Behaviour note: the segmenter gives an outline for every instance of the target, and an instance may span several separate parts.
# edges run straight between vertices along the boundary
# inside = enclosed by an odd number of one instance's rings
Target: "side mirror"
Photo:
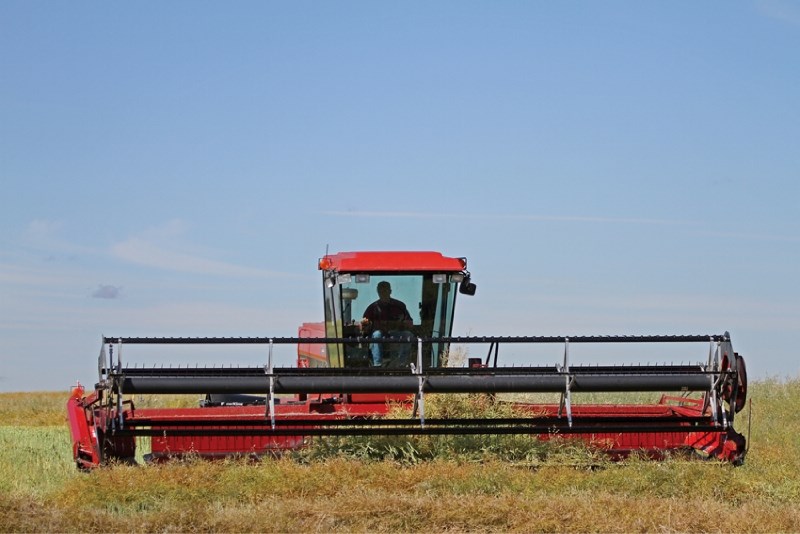
[[[459,293],[471,296],[475,294],[476,290],[476,284],[472,283],[470,277],[466,276],[462,281],[459,288]]]

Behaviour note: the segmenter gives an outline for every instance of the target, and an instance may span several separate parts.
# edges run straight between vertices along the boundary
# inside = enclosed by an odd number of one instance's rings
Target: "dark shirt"
[[[369,305],[364,312],[364,317],[372,322],[374,329],[388,328],[390,329],[405,328],[403,322],[412,320],[405,304],[401,301],[391,298],[386,304],[378,300]]]

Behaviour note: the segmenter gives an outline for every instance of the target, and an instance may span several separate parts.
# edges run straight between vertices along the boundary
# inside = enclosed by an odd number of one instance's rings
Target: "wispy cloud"
[[[730,232],[704,232],[704,234],[710,237],[725,238],[731,238],[741,240],[763,241],[780,242],[800,242],[800,236],[793,236],[773,234],[742,233]]]
[[[225,276],[248,277],[265,277],[286,276],[286,274],[234,264],[170,250],[161,247],[141,238],[134,237],[111,246],[111,254],[117,258],[135,264],[161,269],[186,273]]]
[[[695,224],[691,221],[664,219],[636,218],[588,216],[579,216],[573,215],[559,216],[528,214],[468,214],[446,213],[415,212],[356,211],[329,211],[323,212],[324,215],[333,216],[371,218],[396,218],[419,219],[450,219],[500,221],[517,220],[552,222],[603,223],[616,224],[682,225]]]
[[[530,215],[521,215],[513,216],[508,216],[509,219],[522,220],[560,222],[573,222],[623,224],[639,224],[662,225],[680,225],[695,224],[691,221],[664,219],[636,218],[603,217],[591,216],[552,216]]]
[[[44,219],[35,219],[29,223],[25,231],[26,237],[37,240],[48,239],[52,238],[59,230],[63,226],[63,222]]]
[[[755,5],[758,12],[767,17],[796,26],[800,26],[800,4],[783,0],[758,0]]]
[[[497,335],[520,335],[524,333],[561,335],[584,334],[600,335],[617,334],[637,335],[644,334],[720,334],[727,330],[733,333],[744,330],[768,333],[794,329],[800,319],[800,307],[789,298],[779,300],[766,298],[709,294],[641,293],[620,295],[614,294],[580,295],[552,295],[523,292],[517,299],[502,299],[502,306],[490,303],[486,306],[494,310],[491,317],[476,316],[481,318],[479,332],[489,331]],[[531,302],[537,303],[532,309]]]
[[[177,218],[166,221],[162,224],[151,227],[145,230],[141,236],[146,239],[151,240],[180,237],[184,235],[190,230],[191,226],[186,220]]]
[[[113,257],[131,263],[159,269],[187,273],[222,276],[245,277],[278,277],[289,276],[284,273],[261,269],[208,258],[200,254],[187,252],[188,248],[185,237],[191,227],[189,223],[182,219],[172,219],[162,224],[151,227],[127,239],[112,245],[110,252]]]
[[[63,234],[68,225],[62,221],[39,218],[30,221],[14,241],[19,245],[18,250],[22,250],[39,255],[44,261],[54,262],[66,259],[73,260],[80,256],[97,254],[96,249],[72,242],[65,238]]]
[[[15,286],[33,286],[42,287],[61,286],[79,283],[83,282],[82,278],[73,271],[54,271],[40,267],[34,267],[24,264],[0,263],[0,284],[4,283]]]

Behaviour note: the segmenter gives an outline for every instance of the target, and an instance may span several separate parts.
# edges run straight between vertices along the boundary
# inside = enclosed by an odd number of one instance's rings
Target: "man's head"
[[[388,301],[390,297],[391,293],[391,284],[387,281],[382,281],[377,284],[377,290],[380,300],[384,301]]]

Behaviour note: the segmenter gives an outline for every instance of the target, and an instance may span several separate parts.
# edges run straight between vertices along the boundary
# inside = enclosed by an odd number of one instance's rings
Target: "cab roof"
[[[388,271],[431,272],[460,272],[466,268],[466,258],[447,257],[438,252],[428,251],[363,251],[359,252],[343,252],[327,255],[319,260],[319,270],[334,270],[338,272],[384,272]]]

